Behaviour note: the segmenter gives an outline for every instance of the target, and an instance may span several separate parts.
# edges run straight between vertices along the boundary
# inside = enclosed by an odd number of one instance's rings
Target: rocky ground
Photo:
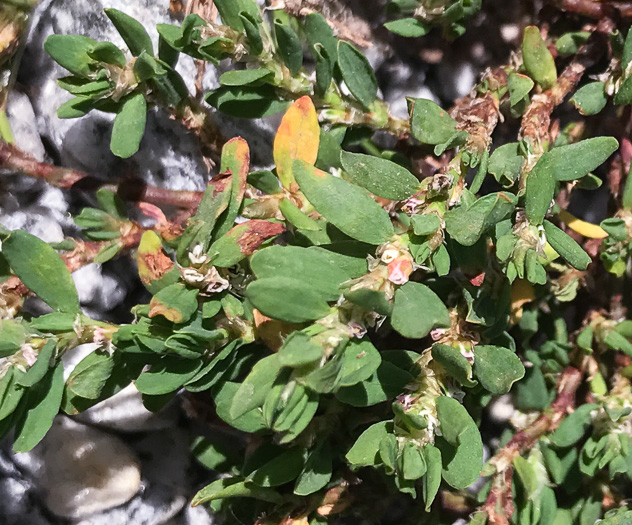
[[[209,429],[199,428],[186,417],[179,399],[155,415],[147,411],[132,386],[76,418],[60,417],[44,441],[29,454],[12,454],[10,439],[0,445],[0,525],[128,525],[207,525],[215,522],[205,509],[187,506],[193,494],[215,476],[193,458],[189,447],[194,436]],[[64,73],[43,50],[43,42],[49,34],[79,34],[124,45],[103,13],[103,7],[115,7],[141,20],[156,39],[156,23],[174,23],[167,0],[46,0],[36,9],[16,85],[9,100],[10,121],[19,147],[37,158],[109,179],[130,173],[151,184],[177,189],[202,189],[211,174],[205,167],[197,140],[159,110],[151,113],[139,154],[124,162],[109,152],[110,115],[94,112],[81,119],[59,120],[55,110],[70,96],[55,83]],[[520,7],[508,8],[498,1],[493,20],[483,14],[472,22],[472,32],[450,46],[435,40],[422,44],[390,36],[378,27],[371,36],[375,43],[367,52],[376,69],[384,98],[401,117],[406,115],[405,95],[430,98],[446,105],[468,92],[480,72],[489,64],[503,63],[519,32],[515,22],[521,18]],[[93,203],[89,194],[70,193],[9,173],[0,179],[0,223],[9,229],[23,228],[51,243],[77,233],[69,214]],[[122,322],[130,320],[129,307],[145,300],[143,289],[130,269],[131,259],[121,258],[102,265],[92,264],[73,274],[85,313],[97,318]],[[255,169],[271,165],[271,143],[279,118],[254,121],[217,116],[225,136],[242,135],[250,144]],[[231,64],[209,69],[203,82],[206,90],[216,86],[216,78]],[[178,68],[192,88],[195,68],[191,60],[181,59]],[[81,356],[81,349],[64,362],[67,375]],[[362,21],[375,29],[378,8]],[[351,11],[362,18],[367,8],[360,2]],[[492,39],[506,45],[485,46]],[[37,302],[27,306],[37,311]]]

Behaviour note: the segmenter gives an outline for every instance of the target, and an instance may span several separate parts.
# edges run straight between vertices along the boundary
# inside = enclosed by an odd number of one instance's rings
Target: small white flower
[[[207,253],[203,251],[202,245],[198,244],[193,248],[193,250],[189,252],[189,259],[191,263],[196,266],[200,266],[208,261],[208,257]]]

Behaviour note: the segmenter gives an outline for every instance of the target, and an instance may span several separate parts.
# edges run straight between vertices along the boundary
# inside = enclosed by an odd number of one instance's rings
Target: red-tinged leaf
[[[153,296],[150,302],[149,318],[153,318],[159,315],[174,323],[184,323],[188,321],[197,309],[198,305],[197,296],[199,290],[187,289],[183,283],[175,283],[160,290],[157,294]]]
[[[226,234],[217,240],[210,248],[209,253],[213,265],[219,267],[229,267],[235,265],[244,258],[253,254],[256,249],[267,240],[279,235],[285,231],[285,226],[281,223],[275,223],[265,220],[251,220],[234,227]]]
[[[221,164],[220,172],[225,173],[230,172],[232,175],[231,192],[232,191],[230,200],[227,211],[217,222],[214,238],[217,239],[226,233],[232,228],[237,217],[244,197],[248,172],[249,170],[250,154],[247,142],[242,137],[235,137],[227,142],[222,149]]]
[[[316,110],[310,97],[304,96],[295,101],[286,112],[277,131],[274,143],[273,155],[279,178],[284,187],[292,191],[297,190],[292,169],[292,161],[299,159],[313,165],[316,160],[318,152],[320,132]]]
[[[165,254],[160,237],[154,231],[148,231],[143,234],[137,253],[137,259],[139,275],[144,285],[151,291],[155,292],[167,285],[175,283],[179,275],[179,271],[174,268],[174,262]]]

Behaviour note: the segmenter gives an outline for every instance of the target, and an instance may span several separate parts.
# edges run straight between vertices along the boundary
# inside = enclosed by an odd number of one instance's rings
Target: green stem
[[[381,157],[381,152],[379,148],[369,139],[365,139],[361,144],[362,148],[369,154],[377,157]]]

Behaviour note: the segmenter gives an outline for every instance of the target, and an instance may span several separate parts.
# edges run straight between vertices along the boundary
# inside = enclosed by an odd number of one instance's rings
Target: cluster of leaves
[[[53,247],[23,231],[1,231],[0,276],[7,296],[24,286],[53,310],[35,318],[4,299],[0,338],[0,436],[14,430],[14,450],[28,451],[42,440],[57,413],[78,414],[134,382],[149,410],[157,410],[181,393],[203,400],[231,430],[195,440],[193,451],[204,465],[224,475],[198,492],[192,504],[207,504],[236,523],[324,523],[341,512],[373,517],[378,523],[392,496],[401,493],[421,501],[429,523],[443,523],[449,516],[451,496],[473,513],[471,523],[506,523],[508,508],[488,506],[499,489],[515,502],[512,524],[590,524],[625,498],[625,478],[632,479],[631,424],[632,329],[622,314],[594,309],[578,322],[565,315],[564,304],[574,300],[600,265],[619,282],[628,279],[632,190],[624,189],[621,208],[598,226],[574,217],[556,201],[576,188],[596,189],[603,179],[593,173],[620,147],[614,136],[590,137],[586,127],[570,125],[553,140],[527,133],[530,111],[561,88],[555,59],[537,27],[525,28],[521,58],[480,83],[469,103],[490,101],[489,110],[523,122],[519,140],[492,147],[491,130],[480,115],[446,111],[425,98],[409,100],[410,118],[397,124],[378,97],[376,77],[365,57],[349,43],[338,40],[324,18],[315,12],[298,21],[279,10],[266,17],[251,0],[215,0],[223,25],[189,14],[179,26],[159,25],[158,53],[143,25],[118,10],[105,11],[129,47],[129,55],[112,44],[77,36],[50,36],[46,51],[73,75],[59,81],[75,97],[58,110],[63,118],[79,117],[94,109],[115,112],[111,151],[123,158],[135,154],[142,140],[148,103],[182,116],[198,109],[175,68],[179,53],[214,65],[229,56],[238,66],[220,76],[220,87],[206,95],[206,102],[231,116],[258,117],[285,111],[273,143],[273,170],[250,171],[248,143],[237,137],[223,144],[218,175],[211,178],[197,208],[184,225],[172,223],[152,204],[142,209],[158,221],[146,229],[128,218],[126,205],[109,189],[97,192],[98,208],[86,208],[74,219],[97,249],[89,261],[104,262],[135,245],[139,277],[151,295],[150,303],[134,306],[134,323],[117,326],[82,315],[68,265],[89,245],[69,241]],[[570,99],[582,115],[596,115],[626,103],[632,36],[619,43],[611,36],[612,64],[601,80],[583,85]],[[530,446],[503,465],[483,459],[492,434],[480,434],[490,403],[511,391],[517,436]],[[457,35],[462,18],[481,7],[477,2],[395,2],[402,13],[416,14],[389,28],[436,22]],[[409,158],[394,150],[381,150],[369,139],[376,128],[390,132],[443,164],[438,173],[425,179],[414,175]],[[564,410],[556,414],[556,383],[568,366],[588,371],[588,400],[564,419],[576,393],[560,394]],[[83,359],[64,382],[62,354],[83,343],[96,343],[96,350]],[[575,54],[590,34],[568,33],[556,40],[559,56]],[[531,438],[524,427],[538,413],[562,424]],[[590,257],[580,237],[604,239]],[[625,523],[629,510],[614,511],[604,523]],[[476,495],[466,491],[482,476],[494,476]],[[505,486],[496,484],[512,467],[517,474]],[[513,432],[507,427],[499,437],[502,447]]]
[[[387,14],[393,19],[384,24],[387,29],[396,34],[406,37],[423,37],[434,27],[441,27],[445,38],[452,40],[464,34],[466,30],[466,24],[469,18],[481,10],[482,0],[391,0],[387,7]]]

